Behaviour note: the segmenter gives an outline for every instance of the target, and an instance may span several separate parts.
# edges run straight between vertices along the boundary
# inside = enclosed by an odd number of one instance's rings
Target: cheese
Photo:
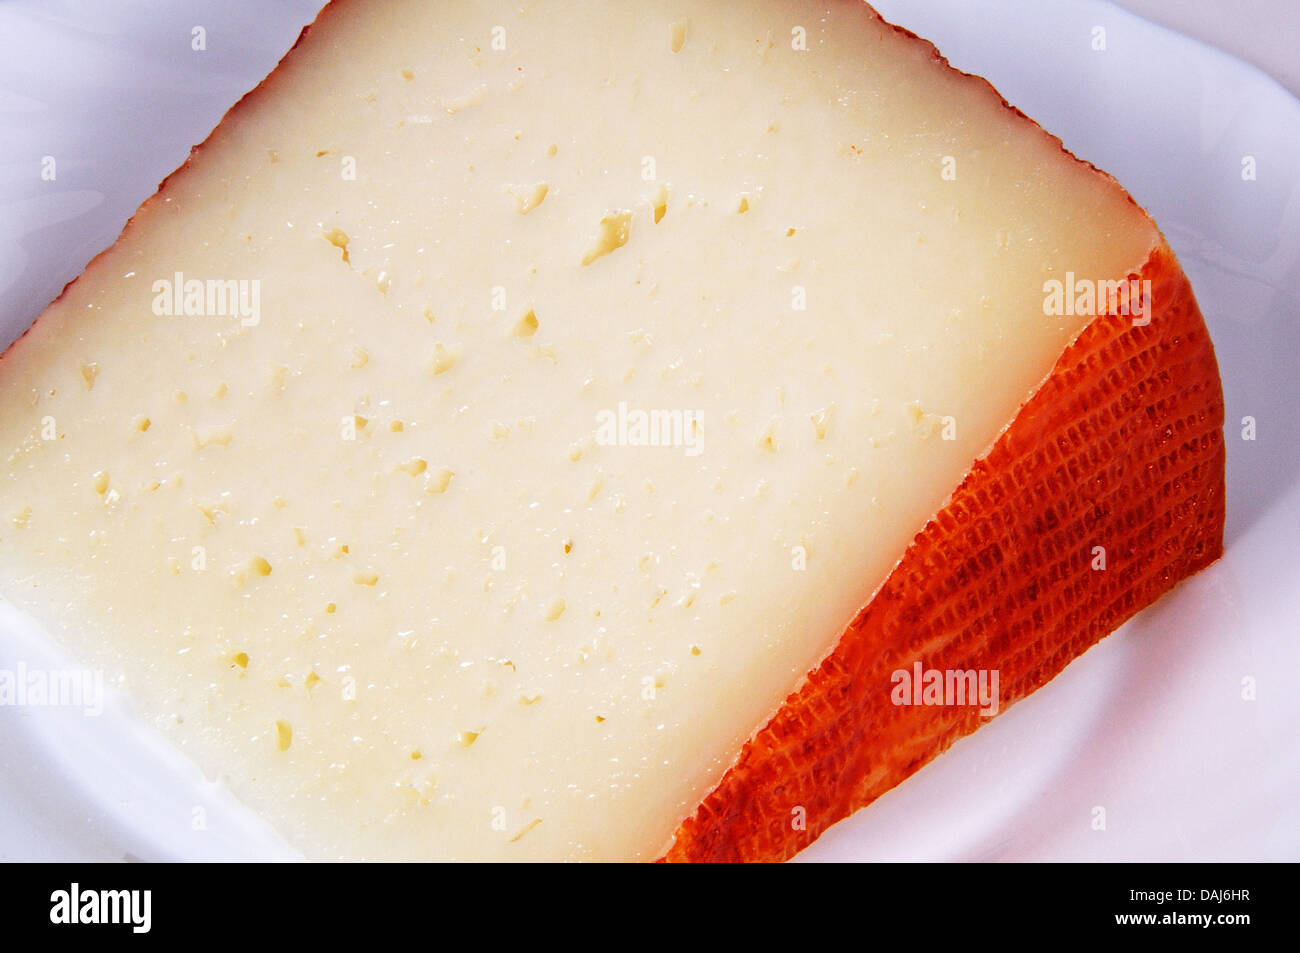
[[[654,859],[874,595],[914,539],[1095,315],[1047,305],[1050,282],[1114,281],[1141,271],[1161,237],[1116,183],[1062,153],[1059,143],[860,4],[693,0],[671,4],[334,2],[307,36],[0,362],[0,591],[88,660],[120,676],[141,712],[314,859]]]

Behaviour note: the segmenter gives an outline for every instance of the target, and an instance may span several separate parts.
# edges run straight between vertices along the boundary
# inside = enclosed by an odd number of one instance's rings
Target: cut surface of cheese
[[[855,1],[685,0],[674,4],[333,2],[269,79],[246,98],[0,362],[0,591],[83,657],[117,676],[142,713],[314,859],[782,859],[981,722],[976,709],[895,706],[890,673],[919,661],[940,669],[999,668],[1005,706],[1217,553],[1222,523],[1222,409],[1212,351],[1192,295],[1156,227],[1119,186],[918,41]],[[1116,314],[1106,282],[1152,281],[1138,314]]]

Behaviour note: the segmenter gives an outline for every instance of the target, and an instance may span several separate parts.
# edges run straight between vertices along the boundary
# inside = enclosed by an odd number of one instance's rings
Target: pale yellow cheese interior
[[[651,859],[879,585],[912,539],[1088,320],[1044,315],[1044,281],[1067,273],[1116,278],[1143,264],[1157,233],[1119,188],[1063,154],[1057,143],[856,4],[752,1],[428,3],[342,3],[0,364],[0,591],[87,660],[118,676],[140,710],[312,858]],[[237,315],[156,315],[154,282],[187,279],[259,282],[257,323]],[[621,409],[685,423],[674,446],[610,445],[599,428]]]

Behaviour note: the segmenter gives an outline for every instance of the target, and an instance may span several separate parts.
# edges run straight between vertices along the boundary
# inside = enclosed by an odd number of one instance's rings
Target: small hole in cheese
[[[439,470],[431,472],[426,479],[426,484],[425,491],[431,494],[440,494],[446,491],[455,473],[448,468],[440,468]]]
[[[671,48],[673,53],[678,53],[683,47],[687,38],[688,21],[685,19],[674,22],[671,26]]]
[[[660,223],[666,213],[668,201],[668,190],[666,185],[660,184],[652,203],[653,211],[653,220],[655,224]]]
[[[348,247],[350,239],[346,232],[338,228],[333,228],[323,233],[323,237],[331,244],[340,249],[342,253],[341,260],[345,263],[350,263]]]
[[[606,214],[601,220],[597,237],[582,259],[581,264],[585,266],[625,245],[629,239],[632,212],[627,210],[618,210]]]
[[[439,343],[435,345],[434,354],[430,366],[431,373],[437,376],[451,370],[460,360],[460,353],[458,348],[451,348]]]
[[[532,185],[511,187],[510,191],[515,199],[517,212],[522,215],[526,215],[541,205],[548,195],[549,187],[548,183],[537,183]]]
[[[834,403],[811,414],[810,418],[813,424],[816,439],[820,441],[825,439],[829,431],[832,416],[834,409]]]
[[[531,337],[538,329],[539,323],[534,311],[530,308],[516,323],[511,332],[513,337],[524,338]]]

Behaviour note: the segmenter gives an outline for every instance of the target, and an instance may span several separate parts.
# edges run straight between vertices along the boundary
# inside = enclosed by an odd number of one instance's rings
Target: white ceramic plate
[[[877,0],[885,16],[935,41],[956,67],[987,76],[1009,100],[1062,138],[1067,147],[1115,175],[1160,222],[1191,278],[1218,350],[1227,395],[1228,491],[1227,555],[1075,662],[1063,675],[815,843],[800,859],[1300,860],[1300,438],[1295,421],[1300,408],[1300,103],[1251,67],[1095,0]],[[225,109],[267,73],[319,5],[318,0],[173,5],[157,0],[91,5],[71,0],[13,0],[0,5],[0,345],[14,339],[216,123]],[[297,854],[112,697],[102,717],[56,709],[0,707],[0,859],[293,859]],[[75,666],[24,619],[0,604],[0,669]],[[1256,420],[1257,440],[1241,440],[1241,419]],[[40,177],[45,156],[56,158],[56,180]],[[207,49],[192,50],[193,29],[202,26]],[[1245,679],[1255,682],[1255,700],[1242,698]],[[1242,179],[1246,157],[1253,158],[1254,180]]]

